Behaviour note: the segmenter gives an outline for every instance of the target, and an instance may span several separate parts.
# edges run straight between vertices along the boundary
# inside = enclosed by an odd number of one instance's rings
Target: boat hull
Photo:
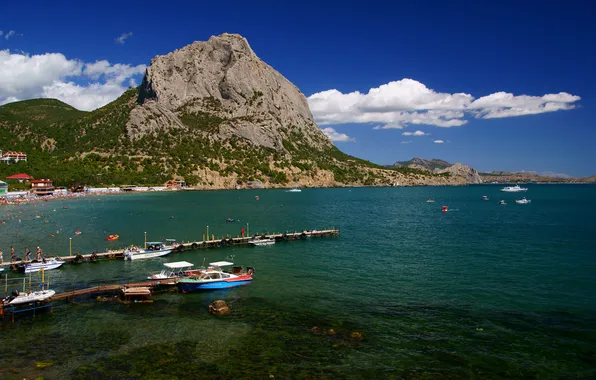
[[[248,285],[252,282],[252,278],[246,278],[244,279],[236,279],[232,281],[227,281],[223,280],[219,281],[209,281],[183,280],[178,281],[177,285],[181,291],[185,293],[189,292],[207,290],[227,289],[242,286]]]
[[[155,251],[142,252],[130,254],[125,254],[125,259],[128,260],[132,260],[147,259],[165,256],[171,253],[173,251],[170,249],[167,250]]]
[[[25,264],[22,268],[25,274],[26,273],[32,273],[40,271],[42,269],[45,271],[54,269],[58,268],[64,264],[66,262],[62,261],[50,261],[52,262],[40,263],[33,263]]]
[[[20,295],[16,297],[7,303],[9,305],[19,305],[34,302],[39,302],[44,301],[49,299],[56,294],[54,290],[44,290],[42,291],[32,292],[32,293]]]

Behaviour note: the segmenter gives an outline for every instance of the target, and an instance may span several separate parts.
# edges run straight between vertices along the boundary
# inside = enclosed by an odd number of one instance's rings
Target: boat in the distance
[[[38,261],[34,261],[27,263],[21,264],[17,267],[21,272],[28,273],[32,273],[37,272],[43,269],[44,271],[58,268],[63,265],[65,261],[58,260],[54,258],[49,258],[40,262]]]
[[[429,203],[433,203],[436,202],[432,199],[429,199],[425,202]]]
[[[501,188],[501,190],[499,191],[506,192],[519,192],[526,191],[529,189],[527,188],[523,188],[518,185],[514,185],[516,186],[508,186]]]
[[[57,293],[53,290],[47,289],[49,290],[43,290],[32,292],[20,292],[16,290],[13,290],[10,296],[8,296],[0,301],[4,306],[9,305],[17,305],[35,302],[39,302],[48,300]]]
[[[518,204],[527,204],[531,203],[531,200],[529,200],[524,197],[525,198],[520,199],[516,199],[515,202]]]
[[[184,293],[195,291],[204,290],[225,289],[247,285],[252,282],[252,276],[255,268],[251,267],[234,266],[233,262],[222,261],[210,263],[207,269],[201,270],[197,273],[185,278],[178,280],[177,285],[180,290]],[[232,266],[232,272],[223,271],[222,267],[228,266]]]
[[[118,239],[119,237],[119,235],[117,234],[109,234],[111,235],[107,235],[106,238],[109,241],[114,241]]]
[[[500,200],[499,203],[499,205],[506,205],[506,202],[504,200]]]
[[[297,188],[294,188],[287,190],[287,192],[301,192],[301,189]]]
[[[484,195],[483,197],[482,195],[482,200],[488,201],[489,200],[488,196]]]
[[[137,247],[131,247],[124,250],[124,256],[125,260],[131,260],[146,259],[160,257],[165,256],[172,252],[172,248],[166,245],[162,242],[146,242],[146,249],[141,249]]]
[[[176,279],[188,276],[192,274],[197,274],[200,270],[191,270],[194,264],[184,261],[179,261],[181,262],[164,263],[165,268],[161,272],[148,277],[149,280],[157,280]],[[172,283],[175,284],[175,282]]]
[[[271,238],[256,237],[251,239],[248,242],[249,245],[256,246],[264,246],[271,245],[275,244],[275,239]]]

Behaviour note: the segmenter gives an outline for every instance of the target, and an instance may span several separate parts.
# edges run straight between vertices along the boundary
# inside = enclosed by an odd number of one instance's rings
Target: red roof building
[[[34,178],[24,173],[20,173],[10,176],[6,177],[6,179],[10,179],[25,180],[30,180]]]
[[[0,162],[7,164],[14,163],[21,161],[27,161],[27,154],[22,152],[10,151],[2,153],[0,150]]]

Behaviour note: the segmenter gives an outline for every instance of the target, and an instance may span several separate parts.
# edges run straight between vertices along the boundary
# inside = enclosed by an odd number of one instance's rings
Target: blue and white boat
[[[124,250],[124,256],[125,260],[133,260],[153,258],[165,256],[172,252],[172,247],[167,246],[162,242],[146,242],[146,249],[141,249],[137,247],[131,247]]]
[[[207,269],[202,270],[198,273],[182,279],[178,280],[177,285],[180,290],[184,293],[203,290],[208,290],[225,289],[248,285],[252,282],[252,276],[254,272],[254,268],[250,267],[245,268],[240,266],[234,266],[231,272],[222,271],[222,267],[235,265],[232,262],[222,261],[210,263]]]

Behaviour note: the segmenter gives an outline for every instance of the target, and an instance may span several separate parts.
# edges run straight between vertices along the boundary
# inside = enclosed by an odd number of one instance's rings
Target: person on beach
[[[37,261],[41,262],[43,259],[42,251],[40,247],[37,247],[37,252],[36,250],[37,256]]]
[[[31,251],[27,248],[29,247],[25,247],[26,254],[25,256],[25,260],[27,261],[31,261]]]

